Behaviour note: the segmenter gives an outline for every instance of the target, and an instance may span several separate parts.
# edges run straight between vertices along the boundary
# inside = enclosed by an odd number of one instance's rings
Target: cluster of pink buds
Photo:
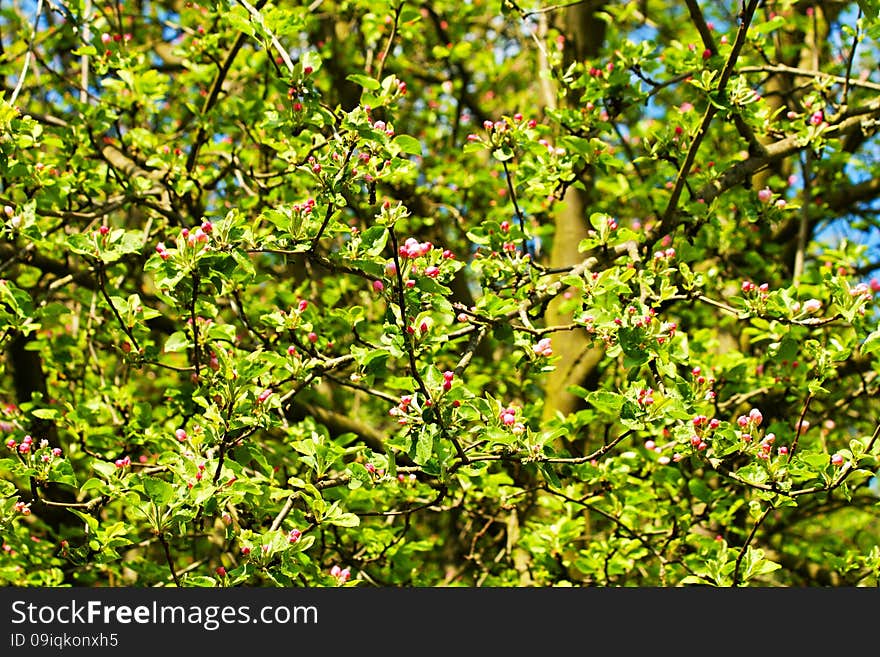
[[[670,247],[668,248],[659,250],[655,252],[653,257],[656,262],[667,261],[675,258],[676,252],[674,248]]]
[[[514,406],[508,406],[510,407],[503,408],[499,414],[499,419],[504,426],[510,428],[511,432],[517,435],[522,434],[525,430],[525,425],[517,419],[518,408]]]
[[[131,460],[129,456],[124,456],[126,457],[120,458],[115,460],[114,464],[117,469],[121,469],[131,465]]]
[[[653,396],[653,392],[654,392],[652,388],[639,388],[637,391],[637,403],[641,406],[646,407],[654,404],[655,400]]]
[[[712,401],[715,397],[715,392],[711,389],[715,382],[715,378],[708,378],[702,374],[702,370],[699,366],[695,366],[691,371],[695,383],[699,389],[707,388],[704,395],[704,401]]]
[[[390,137],[395,134],[393,126],[390,125],[383,121],[379,120],[373,123],[373,128],[379,131],[384,133],[386,136]]]
[[[706,441],[709,437],[708,434],[716,430],[720,427],[720,421],[716,418],[709,418],[704,415],[696,415],[691,421],[694,433],[691,438],[691,445],[701,452],[709,446]]]
[[[741,430],[741,436],[744,442],[751,442],[752,438],[752,434],[761,424],[763,420],[763,416],[760,410],[756,408],[752,408],[748,415],[742,415],[737,418],[737,424]]]
[[[747,416],[743,415],[739,416],[736,423],[742,428],[748,428],[753,429],[761,425],[763,420],[763,416],[760,410],[756,408],[752,408]]]
[[[209,221],[204,221],[201,225],[192,230],[185,228],[182,229],[180,234],[188,246],[193,247],[199,244],[204,244],[209,240],[209,236],[213,230],[213,224]]]
[[[334,577],[340,585],[343,584],[350,579],[351,574],[349,568],[341,568],[337,565],[334,565],[330,570],[330,575]]]
[[[873,292],[872,288],[873,286],[863,282],[858,284],[851,288],[849,292],[851,297],[862,300],[870,300],[873,296]]]
[[[413,399],[412,395],[402,395],[397,406],[393,407],[389,410],[389,415],[398,417],[398,424],[407,424],[408,420],[407,416],[410,411],[410,407],[413,403]]]
[[[164,242],[159,242],[156,247],[156,251],[162,260],[167,260],[170,256],[170,255]]]
[[[30,507],[30,503],[26,503],[19,500],[14,506],[15,511],[24,515],[30,515],[31,511]]]
[[[302,535],[302,532],[294,527],[288,534],[288,543],[293,544],[298,543]]]
[[[766,298],[767,294],[769,290],[769,285],[766,283],[762,283],[761,285],[757,285],[751,281],[746,280],[742,282],[741,287],[742,292],[746,294],[755,293],[756,291],[760,293],[762,297]]]
[[[33,444],[33,438],[29,435],[25,435],[21,442],[17,447],[14,439],[9,439],[7,442],[7,447],[14,450],[17,448],[18,452],[22,454],[29,454],[34,449]]]
[[[803,302],[800,308],[805,312],[809,314],[815,314],[821,309],[822,305],[821,301],[815,298],[811,298]]]
[[[662,332],[667,334],[670,338],[674,337],[677,330],[677,322],[666,322],[662,324],[661,329]],[[658,338],[658,342],[659,340],[662,344],[662,338]]]
[[[312,213],[314,209],[316,203],[314,198],[310,198],[302,203],[293,204],[291,207],[292,213],[299,215],[308,215]]]
[[[19,444],[14,438],[8,439],[5,444],[8,449],[14,452],[16,451],[22,455],[35,454],[37,449],[46,450],[49,446],[48,440],[44,439],[40,441],[39,445],[35,445],[32,436],[26,435]],[[47,463],[62,455],[62,451],[58,446],[49,451],[45,451],[41,456],[42,462]]]
[[[404,258],[411,259],[426,255],[432,250],[433,246],[431,242],[420,242],[414,238],[410,237],[405,240],[404,244],[400,246],[399,251],[400,256]]]
[[[541,339],[533,346],[533,350],[537,356],[549,357],[553,355],[552,345],[551,338],[546,337]]]
[[[447,371],[449,370],[443,372],[443,380],[444,378],[443,386],[443,390],[446,391],[450,390],[452,386],[452,382],[455,376],[453,371]]]
[[[704,415],[697,415],[692,420],[692,424],[697,432],[706,429],[713,431],[716,430],[720,427],[720,421],[716,418],[709,419]]]
[[[645,449],[649,451],[653,452],[659,455],[657,461],[661,465],[668,465],[672,459],[668,456],[663,454],[663,450],[661,446],[657,445],[654,440],[648,439],[644,444]]]
[[[132,33],[116,34],[112,35],[108,33],[102,33],[100,38],[103,45],[107,45],[112,42],[118,42],[122,41],[129,42],[132,38]]]
[[[561,147],[557,147],[552,144],[549,140],[543,138],[538,140],[538,144],[546,148],[549,154],[561,157],[565,155],[565,149]]]
[[[759,459],[769,459],[776,437],[774,433],[767,433],[761,441],[759,445],[759,451],[757,455]],[[787,447],[784,452],[779,453],[784,454],[788,452]],[[783,448],[779,449],[783,451]]]

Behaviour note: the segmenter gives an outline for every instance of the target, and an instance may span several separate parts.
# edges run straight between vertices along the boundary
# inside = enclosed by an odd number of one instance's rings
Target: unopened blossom
[[[547,357],[552,356],[553,353],[551,341],[551,338],[542,338],[534,345],[533,349],[536,355]]]

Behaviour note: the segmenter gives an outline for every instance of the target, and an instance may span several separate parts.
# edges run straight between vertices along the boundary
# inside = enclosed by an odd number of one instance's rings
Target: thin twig
[[[158,532],[158,539],[163,548],[172,578],[178,589],[181,585],[178,575],[176,572],[171,554],[170,549],[162,531]]]
[[[9,101],[9,105],[14,105],[21,90],[29,68],[33,48],[39,22],[42,12],[43,0],[38,0],[36,8],[34,22],[31,34],[28,41],[28,47],[25,54],[25,58],[21,73]]]
[[[813,159],[811,151],[807,151],[801,162],[803,179],[801,209],[800,213],[794,264],[793,269],[793,284],[797,285],[804,271],[809,228],[810,203],[812,191],[812,181],[811,174]]]
[[[812,394],[808,393],[806,400],[798,421],[795,436],[789,450],[786,461],[790,461],[796,450],[798,445],[798,441],[800,436],[803,431],[804,420],[809,408],[809,406],[812,400]]]
[[[246,0],[237,0],[249,13],[253,21],[257,23],[264,32],[269,38],[287,68],[289,73],[293,73],[295,67],[288,53],[275,35],[267,27],[260,11]]]
[[[391,30],[385,48],[380,56],[375,75],[375,78],[380,81],[386,61],[390,54],[391,49],[396,36],[399,24],[399,19],[405,2],[399,2],[394,10]]]
[[[702,142],[707,135],[709,125],[718,110],[715,104],[710,103],[707,108],[678,172],[661,223],[658,235],[668,234],[674,223],[674,217],[677,211],[679,200],[697,153]],[[749,4],[743,11],[739,28],[729,55],[720,75],[715,93],[720,97],[724,92],[745,41],[749,26],[760,0],[750,0]]]
[[[742,561],[758,529],[771,512],[776,508],[771,505],[766,509],[761,516],[755,523],[749,535],[745,541],[736,559],[732,582],[732,586],[738,586],[739,580],[739,574]]]
[[[840,84],[847,84],[851,87],[858,87],[880,92],[880,84],[865,80],[855,79],[851,79],[847,77],[829,74],[821,71],[778,64],[776,65],[750,66],[744,66],[737,71],[739,75],[751,73],[783,73],[821,82],[827,80]]]
[[[842,94],[842,98],[841,102],[842,106],[846,107],[850,83],[851,73],[855,54],[859,40],[859,20],[861,19],[862,13],[861,7],[859,6],[856,19],[852,45],[848,54],[846,72]]]
[[[88,102],[89,64],[89,55],[84,53],[81,57],[81,77],[80,102],[84,104]],[[83,27],[82,34],[83,44],[87,46],[91,38],[90,24],[92,9],[92,4],[91,0],[85,0],[83,11]]]

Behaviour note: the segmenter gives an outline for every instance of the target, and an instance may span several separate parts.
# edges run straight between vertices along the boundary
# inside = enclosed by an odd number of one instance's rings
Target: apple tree
[[[118,0],[34,1],[0,4],[0,434],[0,584],[16,586],[877,586],[880,575],[878,236],[880,89],[878,1],[808,0],[644,2],[511,0]]]

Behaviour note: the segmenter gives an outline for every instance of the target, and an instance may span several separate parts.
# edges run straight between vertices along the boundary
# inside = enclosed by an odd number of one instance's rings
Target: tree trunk
[[[601,350],[590,347],[588,335],[584,330],[564,331],[553,334],[553,351],[558,357],[556,369],[548,375],[544,392],[544,421],[559,414],[566,415],[578,409],[584,401],[567,391],[569,386],[581,383],[597,365],[602,356]],[[549,266],[553,268],[573,266],[581,260],[578,244],[587,237],[589,209],[592,202],[593,182],[588,172],[581,179],[585,189],[569,187],[563,201],[563,208],[556,217]],[[596,14],[603,4],[594,0],[568,7],[566,11],[566,66],[573,61],[589,61],[600,54],[605,35],[605,22]],[[569,324],[573,318],[562,307],[566,300],[562,293],[548,305],[547,325]],[[565,101],[574,107],[579,103],[579,97],[569,97]]]

